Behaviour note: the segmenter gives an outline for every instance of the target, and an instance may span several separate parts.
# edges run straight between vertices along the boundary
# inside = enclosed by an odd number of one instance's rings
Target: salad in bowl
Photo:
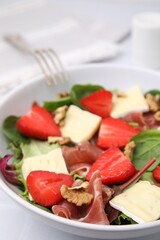
[[[136,69],[101,65],[103,66],[89,66],[70,69],[70,80],[66,83],[53,88],[46,85],[41,78],[19,87],[8,95],[1,104],[1,142],[0,165],[2,180],[2,188],[8,193],[14,192],[14,199],[19,201],[22,205],[45,218],[49,223],[56,222],[59,229],[62,225],[79,228],[77,234],[81,234],[81,229],[85,229],[84,236],[98,237],[91,234],[90,229],[101,233],[100,238],[121,238],[128,237],[128,232],[132,238],[139,228],[143,230],[136,234],[145,235],[145,228],[151,229],[150,233],[157,231],[160,224],[160,156],[159,152],[160,136],[160,81],[160,76],[154,73]],[[116,235],[116,231],[124,232],[120,236]],[[110,234],[106,237],[106,232]]]

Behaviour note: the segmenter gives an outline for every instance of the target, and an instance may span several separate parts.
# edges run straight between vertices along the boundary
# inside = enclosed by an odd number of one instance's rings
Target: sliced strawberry
[[[48,137],[49,136],[60,136],[61,134],[59,127],[55,122],[51,114],[44,108],[36,104],[35,103],[32,107],[32,109],[25,115],[20,118],[17,123],[17,127],[20,132],[24,135],[28,137],[34,138],[42,140],[46,140]]]
[[[63,184],[68,186],[70,187],[73,183],[73,177],[69,175],[65,174],[58,174],[53,172],[45,171],[37,170],[39,171],[31,171],[26,180],[26,182],[28,190],[35,202],[42,206],[51,206],[58,203],[62,198],[61,194],[60,189]]]
[[[83,98],[82,98],[80,102],[83,107],[88,111],[92,113],[96,114],[102,117],[103,118],[110,116],[112,105],[112,93],[110,91],[104,90],[99,90]]]
[[[160,165],[159,165],[152,171],[152,175],[155,180],[160,183]]]
[[[121,148],[125,146],[133,136],[139,133],[141,131],[128,124],[128,123],[121,119],[117,119],[109,117],[110,118],[103,119],[101,123],[100,129],[98,134],[98,138],[97,145],[102,148],[105,149],[109,148],[110,147],[117,147]]]
[[[137,171],[136,169],[130,160],[124,156],[124,155],[120,150],[119,148],[110,148],[101,154],[95,162],[94,162],[87,175],[86,178],[88,180],[90,179],[92,174],[97,170],[99,170],[101,175],[102,183],[109,185],[117,184],[121,184],[125,182],[131,178]]]

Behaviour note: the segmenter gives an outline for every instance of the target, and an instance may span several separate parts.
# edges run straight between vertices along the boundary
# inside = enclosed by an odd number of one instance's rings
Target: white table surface
[[[0,240],[29,240],[49,240],[53,239],[70,240],[74,239],[75,240],[89,240],[89,238],[85,238],[62,232],[52,228],[49,226],[39,221],[23,210],[10,199],[5,193],[0,190]],[[130,24],[132,18],[135,14],[143,11],[160,10],[160,1],[150,1],[144,0],[140,1],[132,0],[130,5],[127,0],[123,0],[119,1],[113,0],[113,2],[108,0],[80,0],[82,1],[74,0],[59,0],[51,2],[55,2],[64,7],[65,3],[65,8],[77,15],[83,16],[100,16],[108,20],[119,19],[122,23],[128,21]],[[134,65],[132,60],[131,45],[131,36],[130,36],[120,44],[123,53],[116,58],[111,60],[106,63],[114,63],[124,65]],[[159,240],[159,233],[154,235],[138,239],[145,240]],[[12,1],[7,0],[2,3],[4,4]],[[0,4],[3,2],[0,0]]]

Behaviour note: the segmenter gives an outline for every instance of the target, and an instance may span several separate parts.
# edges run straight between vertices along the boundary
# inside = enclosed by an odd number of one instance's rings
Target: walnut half
[[[89,184],[88,182],[85,182],[80,185],[81,186],[70,188],[68,186],[64,185],[62,185],[60,190],[61,192],[62,197],[68,201],[69,202],[73,203],[77,206],[82,206],[84,204],[90,204],[93,198],[93,195],[87,192],[86,189],[87,189]]]
[[[71,139],[68,137],[61,137],[55,136],[57,137],[49,136],[48,139],[48,143],[50,144],[54,143],[58,143],[59,145],[63,145],[71,142]]]
[[[146,101],[151,111],[154,112],[158,111],[160,107],[159,103],[159,99],[155,96],[154,96],[149,93],[146,95]]]
[[[124,155],[129,159],[131,159],[133,151],[135,147],[135,143],[136,142],[132,141],[130,142],[125,146],[124,151]]]

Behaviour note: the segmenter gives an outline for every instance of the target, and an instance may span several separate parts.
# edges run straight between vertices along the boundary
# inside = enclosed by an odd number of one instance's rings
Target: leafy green
[[[146,172],[141,176],[141,180],[146,181],[148,181],[152,184],[156,183],[155,182],[154,178],[153,180],[152,172]]]
[[[105,89],[102,86],[98,85],[87,84],[83,85],[77,84],[78,85],[74,85],[71,89],[71,96],[73,104],[74,104],[82,108],[81,103],[80,105],[80,100],[85,97],[96,91],[103,89]]]
[[[11,149],[13,153],[14,159],[18,160],[22,159],[22,153],[21,149],[19,145],[18,146],[11,142],[10,142],[8,146],[8,149]]]
[[[156,96],[156,95],[160,96],[160,90],[154,89],[152,90],[151,90],[145,93],[145,96],[150,93],[151,95]]]
[[[74,181],[79,180],[85,181],[85,177],[80,175],[76,173],[74,175],[73,173]]]
[[[120,225],[132,224],[136,224],[136,222],[131,218],[127,216],[123,213],[120,213],[116,220],[115,219],[115,224]]]
[[[30,141],[30,139],[25,137],[22,135],[20,133],[17,128],[17,122],[19,118],[15,116],[8,116],[4,121],[2,127],[3,134],[4,134],[7,139],[12,142],[16,145],[18,145],[22,142],[25,143],[29,143]]]
[[[22,150],[23,156],[23,158],[31,157],[34,156],[48,153],[50,151],[60,146],[57,144],[49,144],[48,141],[31,140],[31,142],[29,144],[21,143],[20,146]]]
[[[150,160],[154,157],[156,158],[156,162],[146,171],[152,171],[159,163],[160,165],[160,131],[158,130],[153,129],[149,130],[146,130],[141,132],[132,138],[131,141],[134,141],[136,146],[133,152],[132,157],[132,161],[136,168],[139,170]]]
[[[48,111],[53,112],[59,107],[66,105],[69,106],[72,102],[72,100],[70,96],[68,97],[60,98],[53,101],[44,101],[43,107],[47,109]]]

